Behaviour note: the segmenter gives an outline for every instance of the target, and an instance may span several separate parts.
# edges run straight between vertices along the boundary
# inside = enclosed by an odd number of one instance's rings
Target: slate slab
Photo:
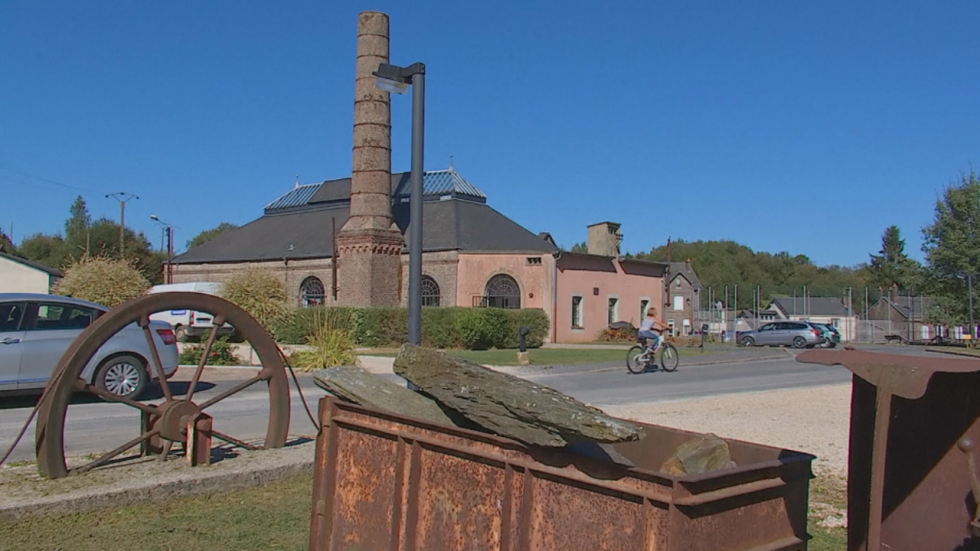
[[[548,447],[559,447],[578,442],[613,443],[638,440],[644,436],[644,430],[639,425],[609,416],[597,408],[589,406],[553,389],[505,373],[501,373],[433,349],[404,344],[394,362],[394,372],[414,384],[445,407],[456,411],[469,420],[493,433],[533,445]]]

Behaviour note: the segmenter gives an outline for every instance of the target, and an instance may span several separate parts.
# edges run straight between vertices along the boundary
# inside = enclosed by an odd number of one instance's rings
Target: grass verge
[[[300,551],[307,549],[312,495],[312,483],[309,477],[298,477],[281,483],[223,494],[183,498],[141,505],[62,516],[0,522],[0,551],[160,551],[179,549],[183,551],[249,551],[253,550]]]
[[[569,349],[549,348],[529,349],[529,359],[533,365],[569,365],[614,362],[621,362],[625,363],[626,349],[585,349],[581,348]],[[514,349],[494,350],[447,350],[448,354],[479,364],[504,366],[517,365],[518,350]],[[681,358],[711,355],[715,351],[707,351],[701,354],[700,349],[690,349],[678,348]],[[375,352],[367,351],[359,354],[374,356],[395,357],[398,352],[384,351]]]
[[[846,551],[847,546],[846,521],[847,491],[845,477],[826,474],[818,474],[817,478],[812,480],[810,486],[810,498],[808,524],[808,531],[812,538],[808,544],[808,551]]]
[[[307,550],[312,490],[311,478],[304,476],[273,484],[224,494],[175,499],[144,505],[55,517],[50,517],[0,523],[0,551],[133,551],[168,551],[174,549],[185,551],[244,551],[257,550],[300,551]],[[845,528],[828,528],[821,525],[831,515],[840,515],[846,503],[846,487],[839,477],[819,477],[811,482],[809,532],[812,538],[808,546],[809,551],[843,551],[847,548]]]

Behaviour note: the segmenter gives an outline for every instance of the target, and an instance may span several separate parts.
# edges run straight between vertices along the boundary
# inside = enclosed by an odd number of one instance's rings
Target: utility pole
[[[114,193],[106,194],[106,198],[112,197],[119,201],[121,208],[120,226],[119,235],[119,248],[120,260],[124,259],[124,242],[125,220],[125,206],[127,202],[133,199],[139,199],[139,196],[125,192],[116,192]]]

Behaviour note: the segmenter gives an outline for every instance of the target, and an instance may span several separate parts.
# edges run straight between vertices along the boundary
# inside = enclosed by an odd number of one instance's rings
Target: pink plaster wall
[[[554,257],[549,254],[466,254],[460,253],[458,257],[457,286],[457,306],[472,307],[474,297],[483,297],[486,285],[490,278],[499,273],[506,273],[515,279],[522,291],[521,304],[522,308],[541,308],[550,314],[552,301],[552,282],[554,275]],[[541,258],[541,264],[528,264],[527,258]]]
[[[627,321],[638,327],[642,320],[640,316],[640,300],[648,299],[650,305],[656,307],[660,318],[663,319],[663,278],[623,273],[615,262],[617,273],[580,270],[567,270],[558,272],[558,292],[557,315],[557,336],[556,343],[592,342],[596,339],[600,331],[608,326],[608,300],[612,295],[618,298],[617,321]],[[575,294],[583,297],[583,304],[582,308],[583,320],[581,329],[572,329],[572,298]],[[596,287],[600,290],[598,295],[593,294]]]

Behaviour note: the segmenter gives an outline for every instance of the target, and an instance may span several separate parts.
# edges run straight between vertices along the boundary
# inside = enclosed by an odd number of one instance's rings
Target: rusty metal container
[[[848,475],[848,551],[959,551],[980,550],[980,524],[977,520],[977,502],[980,492],[975,447],[980,441],[980,361],[935,356],[912,356],[883,354],[850,350],[838,351],[814,350],[801,353],[796,359],[802,362],[844,366],[853,372]]]
[[[647,424],[645,439],[613,447],[636,466],[565,450],[542,450],[512,440],[352,405],[327,396],[320,401],[321,432],[317,436],[310,551],[452,551],[461,550],[542,551],[546,550],[767,551],[805,550],[811,455],[728,439],[735,468],[681,478],[656,472],[675,448],[694,433]]]

